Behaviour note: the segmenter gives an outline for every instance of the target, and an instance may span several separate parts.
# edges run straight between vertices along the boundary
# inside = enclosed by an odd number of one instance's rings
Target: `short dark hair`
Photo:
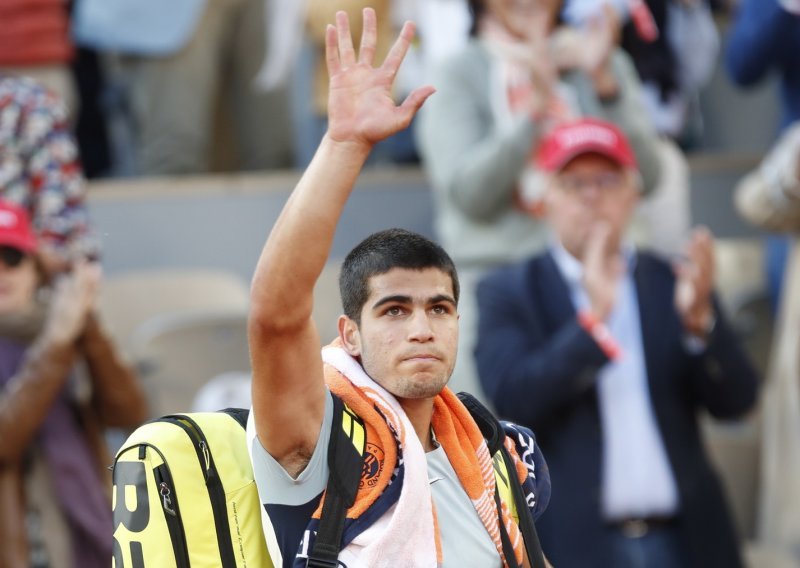
[[[394,228],[375,233],[366,238],[350,251],[344,260],[339,277],[340,294],[345,315],[360,325],[361,311],[370,294],[369,279],[374,276],[386,273],[395,268],[418,270],[437,268],[448,274],[452,282],[454,300],[458,303],[460,289],[455,265],[450,257],[442,247],[422,235],[401,228]]]

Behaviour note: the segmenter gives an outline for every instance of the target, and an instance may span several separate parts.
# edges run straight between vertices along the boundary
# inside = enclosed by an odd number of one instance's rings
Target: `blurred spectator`
[[[478,288],[480,319],[476,358],[482,384],[502,417],[533,427],[559,489],[553,493],[548,511],[537,524],[542,544],[554,566],[591,568],[656,566],[676,568],[741,567],[735,530],[719,483],[706,456],[700,434],[698,410],[704,408],[717,418],[736,418],[756,402],[757,376],[714,300],[713,240],[708,230],[695,231],[687,248],[685,261],[676,269],[652,254],[636,250],[622,238],[639,196],[640,184],[635,158],[624,135],[610,123],[587,119],[558,127],[541,142],[537,164],[547,172],[545,207],[554,238],[547,252],[491,274]]]
[[[108,426],[134,426],[146,418],[144,395],[133,373],[122,361],[95,318],[96,294],[100,281],[100,266],[81,261],[51,289],[46,286],[35,239],[26,211],[7,202],[0,202],[0,509],[0,566],[19,567],[107,567],[111,556],[112,528],[108,465],[111,458],[103,448],[102,429]],[[84,360],[89,380],[81,382],[75,371],[78,360]],[[49,301],[43,298],[50,291]]]
[[[413,16],[401,0],[303,0],[305,7],[305,30],[310,49],[299,62],[307,67],[300,70],[311,72],[310,83],[304,84],[302,78],[297,87],[300,91],[311,88],[311,112],[299,117],[302,142],[299,152],[299,166],[304,167],[308,164],[327,127],[327,108],[328,76],[325,59],[325,26],[332,21],[337,10],[348,14],[351,24],[353,37],[361,37],[361,13],[367,6],[374,9],[378,17],[377,57],[379,61],[389,52],[397,30],[406,16]],[[414,122],[410,127],[375,146],[368,162],[372,165],[413,163],[418,161],[413,135]],[[411,61],[407,58],[396,82],[394,97],[398,102],[403,100],[408,93],[403,91],[403,84],[417,86],[420,82],[418,77],[407,77]],[[299,96],[305,98],[305,93],[300,92]]]
[[[733,81],[742,86],[758,84],[771,70],[779,73],[782,108],[781,129],[800,119],[800,56],[800,4],[795,0],[741,0],[735,21],[729,33],[726,54],[728,72]],[[774,237],[769,239],[767,251],[767,272],[773,304],[777,304],[786,261],[789,242],[787,238]]]
[[[640,162],[645,188],[650,191],[659,179],[660,142],[641,103],[639,81],[628,57],[615,46],[616,26],[613,12],[608,11],[588,31],[580,32],[557,25],[561,1],[510,2],[502,0],[469,0],[472,17],[471,39],[463,49],[443,62],[432,82],[437,89],[419,116],[418,146],[435,193],[437,235],[458,266],[462,289],[459,311],[461,316],[460,352],[471,353],[475,331],[474,285],[492,267],[527,256],[544,248],[546,235],[543,223],[525,209],[541,210],[539,171],[530,158],[542,134],[559,121],[583,115],[603,117],[620,125],[630,138]],[[451,382],[454,389],[478,393],[477,382],[470,357],[461,356]]]
[[[406,0],[400,5],[403,9],[401,17],[415,22],[417,26],[417,33],[419,37],[418,48],[423,83],[431,83],[434,79],[433,73],[438,64],[463,48],[468,40],[471,18],[467,0]],[[404,65],[409,63],[408,57]]]
[[[86,189],[75,144],[67,123],[67,111],[61,99],[29,78],[0,76],[0,197],[24,207],[32,218],[34,227],[41,240],[40,255],[51,272],[64,268],[77,259],[98,256],[99,246],[90,229],[85,202]]]
[[[71,112],[75,112],[76,102],[76,92],[69,65],[73,55],[73,46],[69,31],[69,18],[67,0],[3,0],[0,5],[0,73],[12,75],[31,77],[56,93],[64,100]]]
[[[82,45],[123,55],[121,69],[129,94],[137,140],[140,170],[146,175],[197,173],[211,170],[213,150],[226,152],[238,160],[237,168],[247,170],[285,167],[292,163],[287,91],[282,87],[266,93],[256,85],[255,80],[265,54],[268,0],[172,0],[165,2],[158,0],[78,0],[74,15],[76,40]],[[230,125],[235,151],[223,144],[214,145],[227,130]],[[223,122],[219,132],[215,130],[216,112],[231,120]]]
[[[793,0],[741,0],[734,23],[729,33],[726,51],[727,67],[732,80],[739,85],[746,86],[757,84],[772,70],[780,75],[782,102],[782,111],[781,129],[800,119],[800,58],[796,56],[800,51],[800,3]]]
[[[625,23],[622,28],[621,46],[630,56],[641,79],[644,102],[658,132],[678,141],[682,146],[691,147],[701,135],[702,123],[697,98],[699,90],[708,82],[715,67],[719,50],[719,35],[714,22],[708,0],[649,0],[632,2],[628,0],[605,0],[616,7]],[[582,26],[598,15],[602,3],[594,0],[566,0],[564,11],[566,21],[574,25]]]
[[[739,212],[752,223],[769,230],[792,233],[794,238],[784,282],[779,314],[764,398],[762,414],[761,487],[758,538],[766,543],[779,546],[792,552],[796,560],[800,560],[800,449],[797,436],[800,431],[800,360],[798,353],[800,339],[800,247],[796,238],[800,232],[800,121],[791,126],[758,168],[742,180],[736,188],[736,205]]]

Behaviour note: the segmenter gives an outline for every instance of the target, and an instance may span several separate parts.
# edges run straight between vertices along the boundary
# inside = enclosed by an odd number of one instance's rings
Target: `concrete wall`
[[[103,243],[104,266],[108,275],[130,270],[165,267],[210,267],[230,270],[249,280],[266,237],[299,176],[296,172],[265,175],[217,176],[112,181],[91,184],[89,202],[93,221]],[[417,170],[368,171],[363,175],[345,212],[334,242],[332,257],[341,259],[352,246],[374,231],[393,226],[403,227],[432,237],[432,216],[430,196],[422,174]]]
[[[103,243],[105,271],[110,275],[124,271],[163,267],[210,267],[230,270],[249,280],[264,241],[299,176],[296,172],[271,174],[127,180],[91,184],[89,202],[94,223]],[[334,241],[332,258],[341,259],[352,246],[372,232],[396,225],[434,237],[432,198],[423,173],[416,169],[367,171],[363,174],[345,211]],[[698,156],[691,160],[692,182],[691,205],[694,222],[708,224],[719,237],[755,236],[760,234],[740,220],[733,209],[730,193],[739,177],[756,163],[757,156],[742,157]]]

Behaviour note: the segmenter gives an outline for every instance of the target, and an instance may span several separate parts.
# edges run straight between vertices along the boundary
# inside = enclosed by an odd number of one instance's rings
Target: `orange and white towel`
[[[377,483],[361,485],[355,504],[348,512],[347,517],[355,520],[373,505],[389,485],[393,477],[402,484],[397,502],[378,519],[349,542],[341,552],[339,559],[349,567],[420,566],[440,566],[442,562],[440,538],[428,478],[425,451],[402,407],[395,397],[367,376],[360,364],[345,351],[337,340],[322,350],[326,382],[331,391],[342,399],[365,423],[368,443],[374,443],[382,448],[383,461]],[[452,392],[446,388],[435,398],[432,426],[437,440],[442,446],[504,562],[499,523],[494,500],[495,480],[491,458],[486,442],[468,411]],[[521,564],[524,554],[524,547],[518,527],[504,505],[503,520],[515,550],[516,561]],[[321,503],[314,517],[320,516]]]

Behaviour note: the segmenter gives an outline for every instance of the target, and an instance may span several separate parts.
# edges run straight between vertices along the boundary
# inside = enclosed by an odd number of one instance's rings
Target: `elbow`
[[[137,427],[146,421],[150,415],[149,405],[146,397],[142,389],[137,387],[135,394],[128,399],[126,404],[118,409],[106,422],[110,426],[124,428],[133,428]]]
[[[472,175],[463,175],[452,181],[447,188],[450,203],[465,216],[474,222],[483,223],[490,222],[499,217],[504,209],[511,206],[510,200],[506,202],[500,198],[501,193],[498,187],[478,176]]]

